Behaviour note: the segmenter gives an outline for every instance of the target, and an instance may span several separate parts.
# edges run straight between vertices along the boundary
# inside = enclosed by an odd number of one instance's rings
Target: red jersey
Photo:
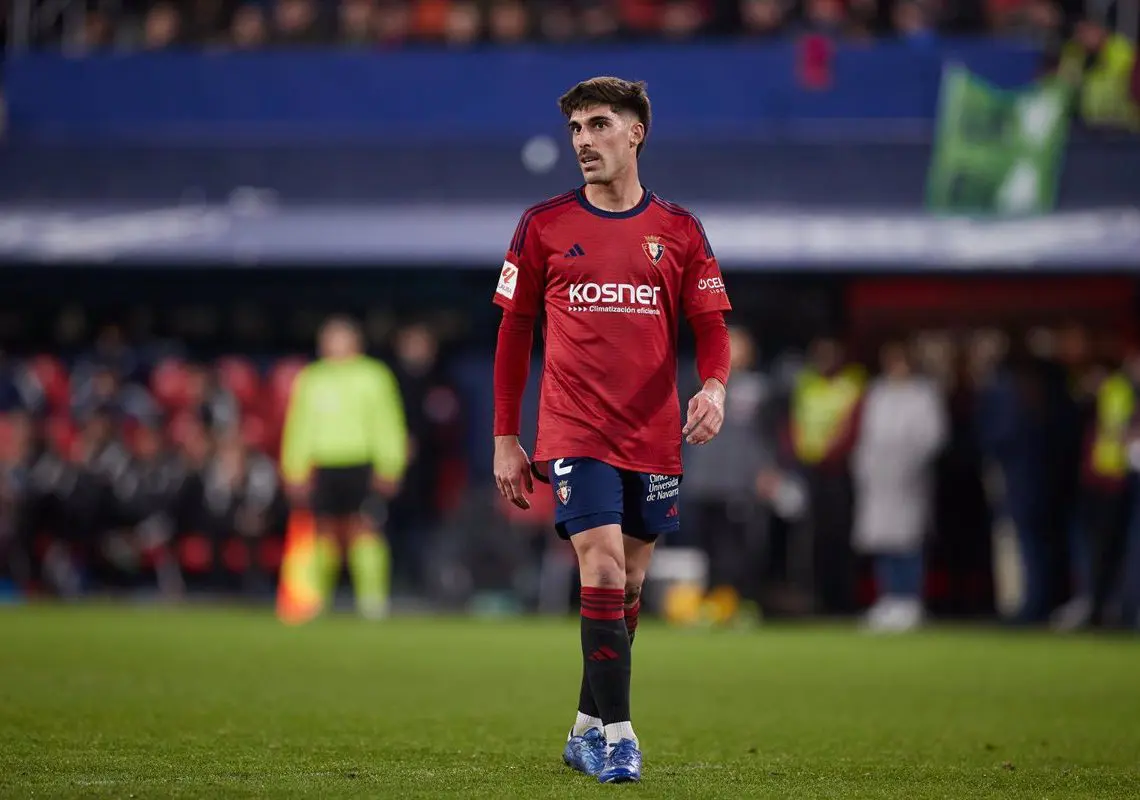
[[[590,205],[581,188],[529,208],[521,217],[500,274],[493,301],[511,313],[542,318],[545,349],[534,460],[545,461],[567,457],[590,457],[629,470],[675,475],[681,473],[682,418],[677,389],[677,338],[680,315],[689,319],[704,312],[731,310],[721,272],[701,225],[693,214],[646,191],[638,206],[626,212],[607,212]]]

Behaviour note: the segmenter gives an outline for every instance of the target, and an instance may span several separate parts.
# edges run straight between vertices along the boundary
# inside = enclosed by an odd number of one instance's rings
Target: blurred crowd
[[[698,532],[710,557],[710,583],[765,608],[799,604],[801,610],[844,615],[868,605],[867,624],[879,629],[908,630],[921,624],[930,606],[967,615],[1000,612],[1012,621],[1036,624],[1050,621],[1059,628],[1140,625],[1140,503],[1136,479],[1140,463],[1140,419],[1136,405],[1140,383],[1140,349],[1071,325],[1022,333],[983,329],[964,334],[933,332],[882,341],[867,368],[849,357],[840,339],[823,337],[812,343],[804,361],[767,373],[756,370],[752,342],[745,330],[734,331],[734,376],[729,387],[725,429],[715,442],[690,454],[686,463],[686,499],[697,504]],[[779,598],[781,586],[795,587],[801,595]]]
[[[69,597],[93,590],[156,590],[174,598],[196,590],[224,591],[257,596],[275,588],[289,508],[276,461],[292,382],[307,360],[295,355],[258,361],[236,354],[203,361],[189,359],[171,347],[128,343],[117,326],[106,327],[91,350],[66,361],[51,354],[14,359],[0,353],[0,574],[30,589]],[[419,560],[402,546],[432,523],[444,503],[437,496],[446,481],[447,459],[455,452],[458,403],[446,379],[437,371],[435,337],[423,325],[411,324],[394,334],[391,361],[399,379],[416,453],[404,481],[402,495],[390,507],[386,524],[406,579],[411,582]]]
[[[873,628],[908,631],[929,615],[992,617],[1065,628],[1138,624],[1140,604],[1140,348],[1069,325],[1015,333],[1010,331],[928,332],[864,342],[855,357],[840,337],[820,336],[801,353],[791,348],[763,359],[748,330],[732,328],[733,367],[723,432],[712,444],[687,450],[682,534],[668,543],[679,551],[704,554],[703,606],[720,622],[751,614],[864,614]],[[163,346],[131,344],[111,325],[88,351],[64,362],[56,357],[0,358],[0,577],[65,597],[93,590],[156,590],[173,597],[198,589],[260,595],[273,590],[289,511],[275,460],[291,382],[305,361],[297,357],[254,359],[234,354],[196,362]],[[472,389],[459,387],[431,327],[417,322],[396,330],[385,353],[400,382],[412,444],[411,468],[383,523],[392,544],[397,593],[467,604],[481,593],[537,610],[564,611],[573,595],[573,555],[549,533],[554,500],[541,485],[529,513],[505,508],[471,465],[488,454],[466,434],[477,422],[471,405],[491,388],[488,374]]]
[[[923,41],[944,34],[989,32],[1040,37],[1058,37],[1085,6],[1078,0],[183,0],[89,0],[83,18],[70,22],[46,15],[36,27],[38,40],[63,39],[72,49],[125,48],[159,49],[186,45],[244,49],[280,46],[317,46],[383,47],[428,42],[461,46],[487,42],[511,44],[533,41],[609,40],[652,37],[679,40],[709,35],[757,37],[816,32],[830,37],[856,39],[892,34]]]
[[[796,37],[799,41],[800,79],[808,88],[826,85],[835,42],[894,37],[919,47],[949,36],[987,33],[1034,42],[1046,53],[1041,74],[1055,74],[1079,91],[1079,118],[1092,127],[1140,130],[1140,60],[1136,58],[1137,20],[1113,1],[1093,7],[1080,0],[95,0],[61,5],[26,0],[30,15],[0,14],[0,25],[20,27],[3,32],[7,41],[33,47],[61,47],[73,54],[103,50],[161,50],[189,47],[211,51],[311,47],[380,49],[429,44],[451,47],[577,42],[686,41],[711,37],[757,39]]]

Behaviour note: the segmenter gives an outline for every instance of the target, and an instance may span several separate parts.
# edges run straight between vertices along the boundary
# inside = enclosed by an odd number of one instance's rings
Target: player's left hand
[[[688,403],[687,420],[682,432],[688,444],[700,445],[708,442],[719,433],[724,419],[724,405],[725,389],[718,381],[710,379],[702,389]]]

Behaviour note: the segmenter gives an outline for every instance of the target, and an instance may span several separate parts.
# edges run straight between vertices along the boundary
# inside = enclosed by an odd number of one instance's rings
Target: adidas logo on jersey
[[[585,251],[579,244],[575,243],[565,254],[565,258],[571,258],[579,256],[585,255]]]

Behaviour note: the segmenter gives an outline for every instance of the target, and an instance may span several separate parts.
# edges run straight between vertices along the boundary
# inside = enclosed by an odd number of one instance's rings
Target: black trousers
[[[1090,623],[1096,627],[1105,623],[1106,607],[1121,577],[1127,539],[1129,498],[1128,491],[1108,491],[1088,488],[1082,495],[1080,507],[1080,522],[1088,550],[1091,609]]]
[[[737,592],[742,599],[759,602],[763,582],[766,522],[768,511],[759,504],[748,500],[725,500],[704,499],[695,501],[688,511],[693,517],[693,524],[698,534],[697,540],[709,559],[709,587],[729,586]]]
[[[845,472],[816,469],[807,471],[812,546],[813,581],[816,610],[825,614],[846,615],[856,612],[856,596],[857,566],[851,543],[851,535],[853,520],[853,494],[850,478]]]

